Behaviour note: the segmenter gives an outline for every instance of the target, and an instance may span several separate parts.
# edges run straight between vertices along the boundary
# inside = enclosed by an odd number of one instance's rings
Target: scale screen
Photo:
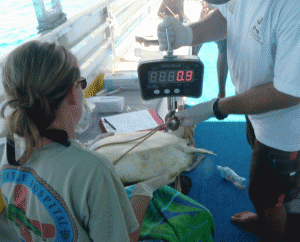
[[[186,96],[187,97],[200,97],[202,93],[203,76],[204,70],[204,65],[197,56],[176,56],[172,58],[158,58],[143,60],[140,61],[137,69],[141,90],[142,98],[145,100],[166,97]]]
[[[154,83],[176,83],[181,82],[179,83],[186,82],[194,82],[194,71],[192,70],[167,70],[163,71],[149,71],[148,73],[148,77],[149,83],[153,84]]]

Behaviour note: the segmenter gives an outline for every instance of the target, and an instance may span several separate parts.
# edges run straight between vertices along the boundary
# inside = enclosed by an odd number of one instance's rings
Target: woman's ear
[[[76,103],[76,89],[77,87],[75,83],[74,83],[68,93],[65,99],[67,103],[71,106],[75,105]]]

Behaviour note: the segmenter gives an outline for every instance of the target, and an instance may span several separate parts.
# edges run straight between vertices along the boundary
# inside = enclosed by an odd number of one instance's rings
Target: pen
[[[109,122],[104,118],[104,120],[109,126],[115,130],[117,129]]]
[[[123,88],[121,88],[108,92],[104,92],[103,95],[105,96],[109,96],[114,94],[119,93],[123,91]]]
[[[97,93],[96,92],[96,96],[98,96],[102,95],[107,92],[107,89],[103,88],[105,89],[103,89]]]

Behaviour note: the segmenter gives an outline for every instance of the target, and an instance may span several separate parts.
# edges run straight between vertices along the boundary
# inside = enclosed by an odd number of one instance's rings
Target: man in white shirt
[[[173,50],[182,46],[190,46],[226,38],[228,42],[228,64],[232,81],[236,90],[236,95],[199,104],[176,114],[182,121],[183,126],[195,125],[213,116],[219,119],[224,119],[230,114],[245,114],[247,119],[247,139],[253,150],[251,162],[249,185],[249,196],[255,207],[257,213],[243,212],[232,216],[232,221],[240,225],[259,224],[263,227],[266,237],[266,241],[293,241],[292,234],[298,235],[294,224],[300,224],[300,216],[295,201],[299,195],[300,185],[300,158],[299,154],[300,146],[300,23],[300,2],[296,0],[267,0],[263,1],[255,0],[250,1],[244,0],[207,0],[213,4],[217,4],[218,11],[216,11],[203,21],[184,26],[172,18],[166,18],[158,27],[160,50],[165,50],[167,45],[165,31],[168,27]]]

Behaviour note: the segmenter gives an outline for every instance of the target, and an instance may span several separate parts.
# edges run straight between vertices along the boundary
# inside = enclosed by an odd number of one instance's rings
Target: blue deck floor
[[[207,156],[203,162],[194,170],[188,173],[183,173],[192,179],[192,187],[188,195],[189,196],[208,208],[211,212],[215,222],[216,229],[215,242],[238,242],[242,241],[245,242],[260,241],[255,235],[238,227],[231,223],[230,217],[236,213],[244,211],[255,211],[248,195],[248,185],[251,155],[251,149],[246,140],[245,119],[243,115],[231,115],[224,121],[218,121],[214,118],[200,124],[195,128],[195,140],[197,147],[207,149],[214,152],[217,156]],[[199,56],[205,66],[205,70],[202,97],[198,99],[189,98],[188,105],[192,105],[210,100],[218,95],[218,86],[216,65],[218,52],[216,43],[209,43],[202,46]],[[237,174],[247,179],[247,187],[243,190],[238,189],[234,184],[223,179],[216,167],[218,165],[227,166],[234,170]],[[228,75],[226,87],[226,96],[234,95],[234,88]]]
[[[216,228],[215,242],[241,242],[260,241],[251,233],[243,230],[231,223],[230,217],[236,213],[244,211],[255,211],[248,197],[248,183],[245,189],[241,190],[232,183],[223,179],[216,167],[218,165],[231,167],[238,175],[246,178],[248,182],[250,165],[251,149],[246,140],[245,127],[245,122],[203,122],[197,126],[196,130],[195,140],[197,147],[207,149],[214,152],[217,156],[207,156],[203,162],[194,170],[184,174],[188,176],[192,179],[192,187],[188,195],[195,200],[209,209],[214,219]]]

